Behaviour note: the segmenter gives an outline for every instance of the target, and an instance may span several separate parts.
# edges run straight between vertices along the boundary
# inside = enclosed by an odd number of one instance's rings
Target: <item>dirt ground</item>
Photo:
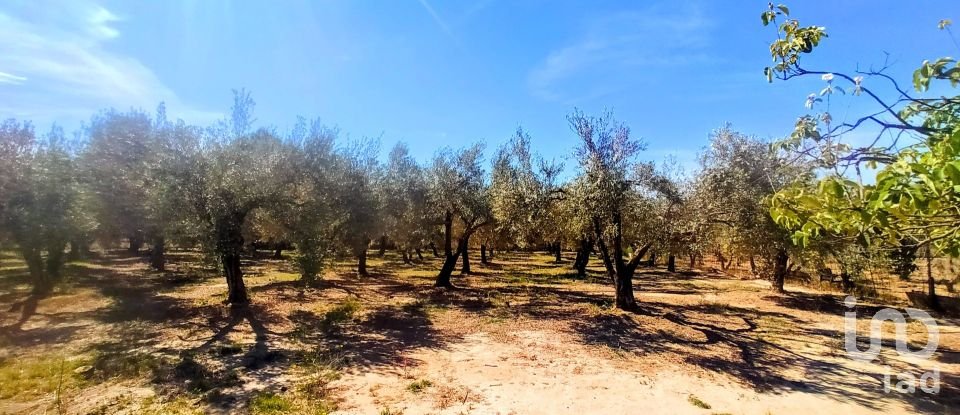
[[[787,295],[771,294],[768,283],[688,270],[671,274],[660,268],[640,268],[634,282],[641,310],[628,313],[612,308],[613,290],[596,262],[585,280],[577,278],[570,268],[572,255],[559,265],[548,255],[499,253],[488,266],[473,262],[474,275],[453,277],[458,289],[448,291],[431,288],[440,260],[430,258],[405,266],[394,253],[380,259],[372,250],[369,277],[358,278],[345,262],[336,264],[317,285],[303,286],[288,260],[250,260],[245,263],[252,306],[234,311],[223,305],[227,286],[194,252],[175,252],[167,272],[148,271],[145,259],[115,252],[67,265],[67,280],[48,298],[30,297],[24,265],[10,253],[0,258],[0,413],[98,413],[521,414],[595,413],[608,414],[791,414],[814,410],[824,414],[923,413],[960,413],[960,320],[938,315],[939,348],[929,360],[897,355],[892,337],[886,335],[879,360],[863,364],[844,355],[844,296],[789,284]],[[884,392],[885,373],[911,373],[917,376],[935,368],[939,371],[939,394]],[[869,344],[869,319],[882,305],[861,301],[856,308],[861,349]],[[907,326],[914,349],[926,344],[926,328],[915,320]]]

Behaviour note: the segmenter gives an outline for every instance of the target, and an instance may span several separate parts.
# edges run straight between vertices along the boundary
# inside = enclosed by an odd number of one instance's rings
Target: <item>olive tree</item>
[[[494,221],[491,230],[505,239],[514,246],[527,247],[534,244],[545,243],[553,249],[559,263],[560,250],[559,246],[565,224],[559,216],[562,193],[556,179],[562,170],[562,163],[546,160],[531,150],[531,137],[522,128],[518,128],[515,135],[505,144],[498,149],[493,157],[490,190],[490,204]]]
[[[646,200],[650,212],[644,226],[644,231],[648,234],[646,238],[654,243],[652,249],[667,254],[667,271],[676,272],[676,256],[686,253],[691,249],[695,232],[697,214],[691,210],[691,197],[687,180],[675,159],[669,159],[658,168],[654,166],[641,170],[640,178],[649,190]]]
[[[635,207],[639,194],[636,190],[641,184],[638,173],[645,165],[637,161],[637,156],[645,147],[642,141],[631,137],[629,126],[618,122],[610,112],[600,116],[588,116],[578,110],[568,116],[570,127],[581,141],[575,152],[580,169],[576,184],[579,188],[576,192],[581,198],[579,213],[591,224],[597,246],[607,274],[615,285],[616,307],[623,309],[633,309],[637,307],[633,289],[633,275],[642,257],[652,244],[648,242],[642,246],[634,244],[631,256],[626,258],[626,252],[631,243],[628,227],[632,219],[637,220]]]
[[[109,241],[125,238],[128,242],[128,248],[131,254],[136,254],[143,244],[149,230],[147,220],[147,203],[148,159],[152,157],[153,123],[150,116],[142,111],[134,110],[124,113],[109,109],[94,116],[86,128],[87,143],[79,158],[86,185],[90,188],[95,201],[94,211],[100,225],[99,234],[102,240]]]
[[[336,166],[334,146],[338,131],[325,126],[318,120],[314,120],[307,126],[306,120],[300,119],[290,135],[289,142],[292,147],[290,161],[293,177],[291,186],[287,197],[271,202],[267,210],[275,221],[282,225],[283,235],[296,245],[297,253],[295,260],[303,280],[308,283],[314,281],[321,271],[325,261],[336,252],[337,240],[336,231],[342,218],[332,196],[338,191],[334,170]]]
[[[180,204],[190,215],[204,247],[219,259],[228,288],[228,304],[239,306],[249,302],[240,262],[244,247],[243,226],[251,212],[264,207],[274,200],[284,198],[292,181],[287,148],[271,129],[252,129],[254,103],[249,94],[243,90],[234,92],[234,102],[230,117],[205,131],[199,143],[193,146],[187,139],[175,148],[178,167],[168,185],[179,189]]]
[[[357,274],[363,276],[368,275],[366,264],[368,247],[373,237],[382,233],[381,201],[379,197],[379,180],[378,143],[371,141],[355,141],[337,150],[332,171],[332,181],[336,187],[332,194],[335,205],[338,209],[339,239],[352,253],[357,261]]]
[[[489,187],[485,179],[485,173],[482,167],[482,145],[476,144],[457,151],[446,148],[437,152],[429,173],[431,202],[433,210],[438,217],[442,218],[444,259],[443,264],[435,282],[436,287],[453,287],[450,278],[458,259],[462,256],[463,262],[462,272],[470,273],[468,249],[471,236],[479,229],[490,224],[492,219],[488,195]],[[459,232],[456,250],[453,249],[454,221],[456,217]]]
[[[792,246],[790,233],[775,223],[768,213],[768,201],[771,196],[794,181],[810,180],[808,168],[790,163],[777,149],[765,141],[736,132],[728,125],[713,132],[708,146],[701,157],[700,191],[702,195],[700,209],[713,225],[727,228],[730,232],[724,233],[735,250],[752,258],[759,257],[763,266],[760,272],[770,277],[774,291],[782,293]]]
[[[0,222],[4,234],[14,242],[27,265],[35,294],[47,294],[60,278],[66,245],[77,230],[77,218],[83,216],[78,201],[77,163],[67,149],[67,144],[62,129],[55,127],[42,140],[37,140],[31,124],[8,120],[0,125],[0,169],[4,173],[0,183],[2,190],[0,196]]]
[[[429,189],[424,170],[409,153],[408,147],[403,143],[397,143],[390,152],[381,185],[385,209],[384,214],[387,232],[398,246],[406,263],[411,261],[411,250],[417,251],[419,257],[421,247],[427,243],[430,238],[430,230],[436,222],[430,217],[429,200]]]

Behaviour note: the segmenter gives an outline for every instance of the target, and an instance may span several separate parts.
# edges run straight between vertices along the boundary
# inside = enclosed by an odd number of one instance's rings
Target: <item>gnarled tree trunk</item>
[[[46,275],[52,282],[60,279],[62,268],[64,261],[66,242],[64,241],[54,241],[48,246],[46,264]]]
[[[359,276],[368,276],[367,266],[366,268],[367,251],[364,246],[364,248],[359,250],[357,253],[358,266],[357,271]]]
[[[158,271],[164,271],[165,267],[165,239],[161,236],[154,237],[150,253],[150,263],[151,267]]]
[[[775,292],[782,293],[785,291],[784,284],[787,272],[788,255],[785,249],[780,248],[776,254],[774,264],[774,271],[772,283],[772,288]]]
[[[488,263],[487,256],[487,251],[485,243],[480,245],[481,263],[485,265]]]
[[[453,254],[446,256],[443,264],[435,282],[435,287],[453,288],[450,278],[455,267],[460,251],[459,249]]]
[[[585,238],[580,240],[580,246],[577,252],[577,256],[573,266],[579,276],[583,277],[586,276],[586,267],[589,261],[589,257],[593,249],[593,241]]]
[[[605,268],[615,287],[615,307],[625,310],[635,310],[637,306],[633,290],[632,278],[636,268],[640,264],[640,259],[649,249],[652,245],[648,244],[634,251],[633,255],[628,261],[624,261],[622,239],[622,225],[619,212],[614,212],[612,218],[613,229],[612,242],[612,249],[608,249],[604,237],[604,232],[600,224],[600,219],[595,217],[593,221],[597,243]]]
[[[52,284],[45,271],[42,255],[39,249],[21,248],[22,254],[27,265],[29,273],[33,286],[33,293],[40,295],[49,293],[52,288]]]
[[[941,305],[935,289],[936,282],[933,276],[932,269],[932,253],[929,244],[927,245],[926,256],[927,279],[928,299],[930,307],[935,310],[941,310]]]
[[[469,252],[468,243],[469,239],[469,235],[465,233],[464,237],[461,237],[460,243],[458,248],[461,252],[462,258],[461,274],[471,274],[471,269],[468,252]]]
[[[78,237],[73,239],[69,242],[70,248],[67,258],[70,260],[76,260],[84,258],[88,256],[89,252],[89,243],[82,237]]]
[[[216,224],[217,240],[217,251],[220,257],[228,287],[228,297],[227,302],[233,306],[245,306],[249,301],[244,282],[241,267],[241,254],[244,246],[242,232],[242,225],[247,213],[240,211],[220,218]]]
[[[676,259],[675,255],[671,254],[668,255],[667,267],[667,271],[670,272],[675,272],[676,270],[676,264],[675,266]]]
[[[128,236],[128,253],[132,255],[137,255],[144,243],[143,238],[139,233],[135,233]]]
[[[448,209],[444,216],[444,262],[435,282],[435,287],[453,288],[452,283],[450,281],[450,277],[455,266],[459,252],[459,250],[455,255],[452,251],[452,214]],[[436,249],[434,245],[435,254]]]

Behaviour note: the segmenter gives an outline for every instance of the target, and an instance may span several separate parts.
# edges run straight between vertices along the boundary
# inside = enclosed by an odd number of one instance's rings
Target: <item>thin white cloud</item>
[[[0,117],[30,118],[40,122],[74,122],[84,119],[97,110],[108,107],[153,109],[160,101],[166,102],[171,115],[197,122],[204,122],[218,118],[218,114],[190,108],[146,66],[136,59],[109,50],[106,43],[122,35],[113,25],[123,19],[102,6],[82,1],[54,5],[45,3],[16,3],[0,6],[0,67],[8,77],[0,75]]]
[[[544,99],[554,101],[573,101],[586,98],[594,98],[618,89],[612,83],[640,68],[669,67],[709,61],[707,52],[709,21],[698,8],[672,8],[668,10],[653,9],[613,13],[590,20],[574,42],[552,51],[528,73],[528,86],[533,94]],[[574,88],[569,84],[580,84]]]
[[[90,14],[89,21],[91,29],[94,34],[106,39],[114,38],[119,36],[119,32],[108,25],[113,22],[122,21],[118,17],[108,10],[102,7],[96,7],[96,9]]]
[[[460,41],[451,28],[447,23],[436,11],[429,3],[427,0],[419,0],[419,2],[445,34],[456,44],[461,47]]]
[[[22,84],[28,78],[10,74],[11,73],[0,72],[0,83],[17,84]]]

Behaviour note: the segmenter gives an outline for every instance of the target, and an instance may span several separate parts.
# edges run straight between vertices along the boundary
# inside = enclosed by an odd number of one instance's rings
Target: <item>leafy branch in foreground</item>
[[[912,77],[913,92],[907,92],[888,71],[887,63],[879,69],[857,70],[849,74],[807,69],[801,65],[801,55],[812,52],[827,35],[825,28],[817,26],[802,27],[796,19],[790,19],[788,8],[771,4],[762,16],[762,23],[777,27],[777,39],[769,47],[774,66],[765,68],[766,79],[788,80],[814,74],[827,84],[819,93],[807,96],[807,108],[824,107],[822,111],[800,117],[792,134],[779,144],[797,157],[816,161],[823,173],[817,185],[796,183],[781,190],[771,198],[771,215],[777,223],[793,231],[793,242],[805,246],[811,238],[829,235],[856,240],[863,244],[880,243],[890,247],[900,247],[903,241],[954,257],[960,256],[960,96],[943,94],[931,98],[922,95],[933,87],[947,91],[955,89],[960,81],[960,63],[949,57],[923,61]],[[831,100],[848,92],[855,99],[864,96],[874,108],[852,120],[835,120],[830,112]],[[868,144],[856,147],[851,145],[854,131],[871,134]],[[865,170],[876,171],[874,184],[864,179]],[[896,92],[888,94],[881,93],[883,85]],[[940,29],[949,29],[949,21],[941,21]],[[931,298],[935,298],[931,281],[929,288]]]

